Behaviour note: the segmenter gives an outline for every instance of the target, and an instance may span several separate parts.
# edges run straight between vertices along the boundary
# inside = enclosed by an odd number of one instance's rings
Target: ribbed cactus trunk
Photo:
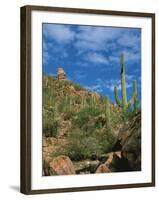
[[[105,114],[106,124],[107,128],[110,128],[110,114],[109,105],[109,101],[107,97],[106,96],[105,105]]]
[[[121,85],[122,99],[122,104],[123,108],[126,108],[127,106],[127,100],[126,89],[125,74],[124,58],[124,57],[123,53],[121,56],[121,74],[120,72],[121,78]]]
[[[93,95],[90,100],[91,107],[94,107],[94,100]]]
[[[82,97],[82,108],[85,108],[85,99],[86,98]]]
[[[65,103],[67,106],[68,102],[68,95],[66,93],[65,99]]]
[[[114,97],[115,95],[116,104],[120,107],[124,109],[131,108],[132,104],[134,104],[134,110],[137,110],[138,108],[137,90],[137,84],[135,79],[134,84],[134,89],[132,97],[129,101],[128,103],[127,100],[126,88],[125,73],[124,58],[124,54],[121,55],[120,67],[121,73],[120,71],[121,87],[121,95],[122,97],[121,101],[118,95],[118,93],[117,86],[114,87]]]
[[[54,108],[54,119],[56,119],[58,115],[58,105],[59,104],[55,103]]]
[[[138,108],[138,104],[137,95],[137,83],[135,79],[134,81],[134,112],[136,112]]]
[[[121,69],[120,75],[121,81],[121,93],[122,97],[121,101],[118,95],[118,93],[117,86],[114,87],[114,92],[116,103],[118,106],[125,110],[126,109],[132,108],[131,107],[133,104],[134,108],[135,113],[138,109],[138,105],[137,88],[137,83],[135,79],[134,82],[134,89],[132,97],[129,101],[128,103],[127,100],[126,87],[125,74],[124,57],[123,53],[121,56],[121,61],[120,65]]]
[[[72,97],[70,95],[69,100],[69,109],[71,112],[72,106]]]

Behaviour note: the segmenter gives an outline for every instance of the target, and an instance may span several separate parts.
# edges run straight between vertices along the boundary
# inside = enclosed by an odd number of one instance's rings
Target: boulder
[[[85,160],[83,161],[75,162],[74,165],[75,170],[77,174],[85,173],[87,172],[91,173],[95,173],[95,172],[97,168],[100,164],[100,161],[98,160],[93,160],[95,161],[89,160]]]
[[[112,152],[108,154],[108,158],[104,164],[109,168],[110,167],[111,167],[113,160],[114,156],[114,152]]]
[[[95,173],[107,173],[111,172],[109,168],[104,164],[101,164],[97,169]]]
[[[52,174],[55,175],[70,175],[75,174],[75,170],[72,162],[69,157],[61,155],[62,156],[59,156],[55,158],[49,163],[51,171]]]

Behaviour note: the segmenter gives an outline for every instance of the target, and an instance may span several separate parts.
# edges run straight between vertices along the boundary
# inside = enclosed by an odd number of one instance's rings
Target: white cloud
[[[113,55],[109,56],[109,62],[118,63],[120,64],[120,56],[111,56]]]
[[[125,78],[127,82],[130,82],[134,80],[134,76],[132,75],[125,75]]]
[[[106,88],[110,90],[110,91],[114,91],[114,87],[116,86],[118,90],[121,90],[121,87],[120,80],[114,79],[112,79],[106,82]]]
[[[79,66],[82,67],[80,66],[84,67],[88,67],[89,65],[90,64],[81,60],[79,62],[79,60],[75,62],[76,67],[77,66]]]
[[[104,50],[106,51],[111,48],[114,47],[113,43],[110,42],[118,38],[123,30],[119,28],[105,27],[95,27],[85,26],[81,26],[79,27],[78,28],[78,33],[76,33],[76,38],[77,40],[74,45],[80,52],[87,50],[93,50],[95,51]]]
[[[110,62],[115,63],[117,67],[120,66],[120,57],[123,52],[124,56],[124,61],[125,63],[130,62],[128,63],[133,62],[135,62],[140,60],[141,58],[140,52],[133,52],[133,51],[129,49],[125,49],[123,50],[121,49],[120,51],[116,52],[116,55],[111,55],[108,57],[109,61]]]
[[[114,87],[116,86],[118,90],[121,90],[121,81],[118,79],[112,79],[106,82],[106,84],[107,89],[111,90],[109,91],[114,91]],[[133,86],[133,82],[129,81],[126,81],[126,87],[127,89],[132,87]]]
[[[139,51],[138,53],[131,52],[133,51],[126,50],[124,52],[123,50],[124,56],[124,58],[125,62],[130,61],[128,62],[133,61],[138,61],[139,60],[141,55],[140,55]]]
[[[98,53],[93,52],[91,53],[86,54],[86,56],[84,58],[85,60],[93,63],[102,64],[108,64],[108,59],[104,56],[103,55]]]
[[[103,91],[106,86],[105,82],[100,78],[96,79],[95,83],[93,85],[87,86],[85,87],[89,90],[94,91],[99,93],[103,92]]]
[[[75,41],[74,45],[78,51],[78,54],[84,53],[83,52],[88,50],[95,51],[99,51],[103,49],[104,49],[104,44],[99,44],[99,41],[92,41],[92,42],[84,40],[79,40]]]
[[[140,37],[134,34],[132,34],[128,31],[129,32],[126,32],[123,34],[121,36],[118,40],[117,42],[122,46],[128,47],[130,48],[134,48],[132,49],[137,50],[139,48],[140,44]]]
[[[103,92],[103,89],[101,85],[99,84],[95,84],[97,85],[86,86],[85,88],[92,91],[100,93]]]
[[[98,43],[106,42],[118,37],[121,34],[122,30],[122,29],[107,27],[91,27],[81,26],[78,28],[79,32],[77,36],[77,39],[91,42],[98,41]]]
[[[43,55],[42,60],[43,58],[43,64],[47,64],[50,58],[50,56],[48,50],[48,45],[44,40],[43,43]]]
[[[65,58],[69,56],[67,52],[67,45],[64,46],[63,44],[69,44],[73,45],[73,49],[78,51],[73,53],[81,57],[81,64],[83,61],[83,66],[89,63],[99,64],[103,64],[118,67],[120,64],[120,57],[121,53],[124,53],[125,62],[134,62],[140,60],[141,55],[139,51],[140,49],[140,37],[135,34],[128,29],[114,27],[104,27],[82,26],[77,26],[75,29],[70,26],[66,25],[56,25],[44,24],[44,34],[48,39],[56,41],[59,44],[54,47],[52,42],[47,43],[47,49],[44,45],[44,63],[48,60],[50,55],[49,51],[56,55],[61,59]],[[105,54],[109,54],[109,56],[104,56],[103,51]],[[110,52],[114,52],[114,55],[110,55]]]
[[[56,42],[61,43],[67,43],[73,40],[75,36],[75,32],[71,30],[69,26],[65,25],[55,25],[45,24],[44,27],[45,25],[44,30],[44,34],[45,36],[49,36],[50,38],[55,40]]]
[[[80,80],[86,78],[87,76],[84,72],[78,71],[76,71],[76,74],[75,72],[74,77],[78,80]]]
[[[43,64],[47,64],[50,57],[48,52],[46,51],[44,51],[43,54]]]

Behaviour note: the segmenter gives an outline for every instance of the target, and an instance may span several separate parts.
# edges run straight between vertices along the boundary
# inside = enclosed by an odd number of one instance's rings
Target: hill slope
[[[46,169],[50,162],[56,157],[62,155],[68,156],[74,164],[75,170],[78,173],[94,173],[98,166],[101,160],[108,158],[109,153],[111,153],[118,140],[118,135],[121,130],[131,122],[133,116],[128,113],[123,113],[119,108],[114,105],[106,98],[94,92],[89,91],[74,83],[67,80],[59,80],[53,77],[43,76],[43,154],[44,168]],[[94,163],[92,168],[86,166],[88,162]],[[45,170],[44,175],[50,175],[50,173]],[[122,152],[122,146],[117,150]],[[117,171],[114,167],[110,171]]]

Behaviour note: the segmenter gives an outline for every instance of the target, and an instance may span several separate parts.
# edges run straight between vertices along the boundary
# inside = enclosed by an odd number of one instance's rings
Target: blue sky
[[[110,100],[114,102],[114,86],[117,85],[119,92],[119,97],[121,92],[120,79],[120,54],[124,52],[126,77],[127,93],[128,99],[131,98],[133,90],[133,80],[137,80],[138,97],[141,97],[141,29],[135,28],[108,27],[94,26],[71,25],[53,24],[43,24],[42,28],[43,34],[43,73],[49,75],[56,75],[59,66],[63,67],[67,75],[68,79],[79,84],[83,87],[109,97]]]

